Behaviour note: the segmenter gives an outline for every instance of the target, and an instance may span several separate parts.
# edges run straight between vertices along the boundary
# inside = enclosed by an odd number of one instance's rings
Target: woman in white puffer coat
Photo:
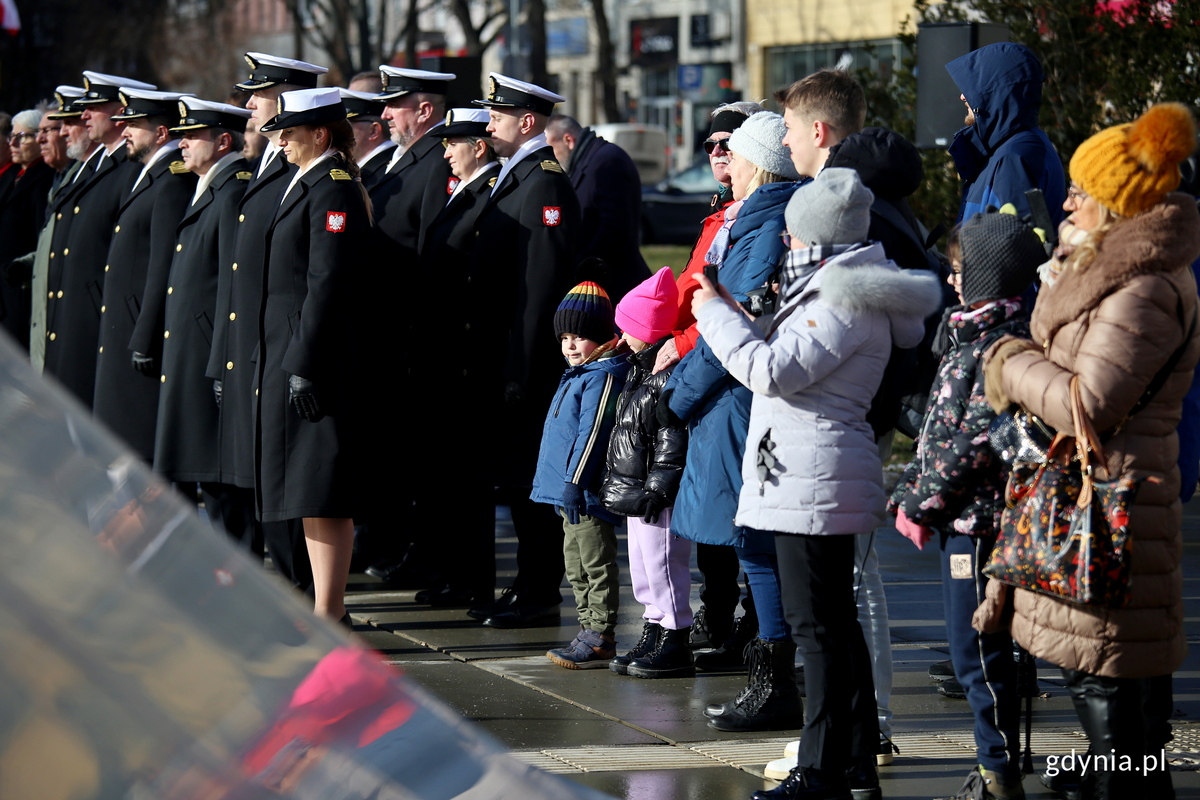
[[[882,524],[885,498],[878,450],[866,415],[893,346],[913,347],[922,339],[925,317],[937,309],[941,295],[937,277],[925,272],[904,272],[887,260],[880,244],[865,242],[873,197],[852,169],[830,168],[794,193],[785,216],[792,240],[783,273],[779,310],[763,331],[705,281],[692,302],[701,333],[728,372],[754,392],[736,523],[775,534],[784,609],[794,638],[805,659],[807,710],[798,766],[781,786],[754,798],[801,797],[825,787],[835,793],[874,782],[874,759],[851,764],[847,753],[875,752],[879,738],[869,657],[857,618],[853,592],[854,537]]]

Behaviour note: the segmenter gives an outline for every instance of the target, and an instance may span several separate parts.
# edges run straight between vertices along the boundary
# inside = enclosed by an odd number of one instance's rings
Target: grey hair
[[[748,117],[754,114],[767,110],[759,103],[751,101],[739,101],[720,105],[712,111],[710,116],[714,118],[723,112],[729,111],[739,113]]]
[[[42,112],[32,109],[28,109],[20,112],[13,116],[11,126],[19,126],[27,129],[31,131],[36,131],[41,122]]]

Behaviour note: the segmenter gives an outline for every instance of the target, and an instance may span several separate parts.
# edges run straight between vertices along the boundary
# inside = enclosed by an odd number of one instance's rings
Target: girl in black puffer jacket
[[[629,358],[630,370],[617,405],[615,424],[610,438],[600,499],[608,510],[628,518],[628,542],[631,579],[635,598],[645,606],[643,631],[640,641],[626,654],[610,661],[613,672],[647,678],[694,676],[695,670],[687,638],[693,621],[690,606],[690,541],[670,535],[670,515],[683,469],[687,446],[687,433],[685,424],[661,425],[655,411],[672,369],[651,373],[659,350],[670,337],[677,311],[677,291],[670,268],[664,268],[624,297],[615,310],[616,321],[634,354]]]

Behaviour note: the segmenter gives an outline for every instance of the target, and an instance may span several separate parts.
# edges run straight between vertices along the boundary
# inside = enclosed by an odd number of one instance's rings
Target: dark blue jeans
[[[780,590],[779,567],[776,555],[773,534],[747,530],[743,546],[734,548],[754,598],[754,607],[758,615],[759,637],[771,641],[785,641],[789,635],[783,612]]]
[[[1019,774],[1018,751],[1019,701],[1012,641],[1008,630],[991,634],[981,634],[971,626],[972,616],[984,597],[986,578],[980,571],[989,558],[995,541],[995,536],[942,535],[940,539],[944,610],[951,656],[957,679],[963,686],[974,717],[974,732],[979,763],[1010,778],[1016,778]]]

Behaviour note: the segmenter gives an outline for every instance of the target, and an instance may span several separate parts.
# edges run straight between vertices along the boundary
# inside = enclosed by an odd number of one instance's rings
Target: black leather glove
[[[670,504],[666,498],[656,492],[646,491],[638,501],[634,509],[646,524],[656,524],[661,514]]]
[[[505,400],[508,406],[513,407],[522,403],[524,399],[523,387],[517,382],[511,381],[505,384],[504,393]]]
[[[289,401],[296,412],[302,419],[314,423],[320,421],[325,415],[320,406],[313,381],[292,374],[289,378]]]
[[[213,380],[213,391],[216,404],[220,409],[222,400],[223,385],[221,380]]]
[[[28,283],[32,276],[32,271],[35,253],[31,253],[14,259],[5,267],[4,274],[6,284],[11,287],[19,287]]]
[[[131,363],[134,369],[141,374],[147,376],[152,376],[155,372],[155,362],[153,357],[149,355],[134,351],[132,355]]]
[[[570,482],[564,482],[562,509],[568,522],[573,525],[579,525],[581,515],[586,513],[586,503],[583,488],[577,484]]]

